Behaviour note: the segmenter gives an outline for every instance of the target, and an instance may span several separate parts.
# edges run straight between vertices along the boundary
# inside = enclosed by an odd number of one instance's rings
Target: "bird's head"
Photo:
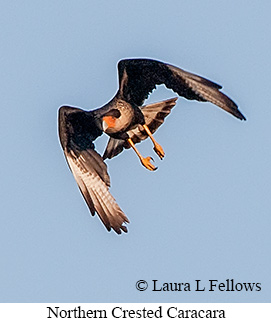
[[[105,116],[101,119],[103,120],[102,125],[103,131],[105,131],[109,128],[114,128],[116,124],[116,120],[117,118],[113,116]]]
[[[102,128],[104,132],[110,132],[110,128],[111,129],[113,130],[116,126],[117,121],[118,123],[118,119],[120,116],[121,115],[119,110],[115,109],[114,109],[105,114],[102,118]]]

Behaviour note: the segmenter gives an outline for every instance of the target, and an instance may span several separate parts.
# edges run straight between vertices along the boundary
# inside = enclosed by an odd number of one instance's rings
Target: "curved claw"
[[[148,170],[153,171],[157,169],[158,168],[154,166],[150,161],[150,160],[154,161],[152,157],[147,157],[145,158],[143,157],[139,160],[141,160],[142,165],[148,169]]]
[[[162,147],[157,143],[156,143],[153,148],[156,153],[160,158],[160,159],[164,159],[162,158],[166,155],[165,154]]]

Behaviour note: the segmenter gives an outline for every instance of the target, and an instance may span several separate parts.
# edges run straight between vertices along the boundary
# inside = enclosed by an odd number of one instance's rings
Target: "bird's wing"
[[[239,110],[236,104],[231,99],[221,92],[220,93],[221,86],[200,76],[187,72],[179,68],[159,61],[148,59],[125,59],[127,60],[122,60],[118,63],[119,79],[119,89],[118,93],[119,97],[132,104],[141,106],[152,90],[158,85],[163,84],[185,98],[191,100],[208,101],[218,106],[241,120],[245,120],[245,118]]]
[[[175,106],[177,98],[173,98],[164,101],[143,106],[141,110],[144,116],[146,124],[153,134],[159,127],[159,126],[163,124],[164,120],[170,113],[172,108]],[[110,159],[122,152],[125,147],[127,149],[131,147],[125,140],[121,140],[113,138],[110,138],[109,140],[103,156],[103,159],[109,158]],[[138,143],[144,140],[148,137],[144,129],[140,124],[138,126],[126,132],[134,143]]]
[[[109,232],[112,229],[119,234],[123,231],[127,233],[127,229],[124,225],[125,221],[127,224],[129,221],[112,196],[109,191],[110,179],[107,171],[107,167],[102,158],[94,149],[93,141],[102,133],[95,124],[93,116],[91,112],[86,112],[80,109],[63,106],[59,110],[59,134],[62,147],[69,166],[92,215],[95,215],[95,210]]]

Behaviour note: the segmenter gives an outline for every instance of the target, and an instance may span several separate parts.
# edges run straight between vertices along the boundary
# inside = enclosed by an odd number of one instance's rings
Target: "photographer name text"
[[[214,291],[223,292],[260,292],[262,288],[261,283],[257,282],[240,282],[233,279],[226,279],[225,281],[221,281],[213,279],[207,281],[203,281],[198,279],[192,282],[162,282],[158,280],[153,280],[149,282],[144,280],[140,280],[136,282],[136,286],[137,290],[141,291],[150,290],[154,292],[188,292],[192,291],[199,292],[216,292]]]

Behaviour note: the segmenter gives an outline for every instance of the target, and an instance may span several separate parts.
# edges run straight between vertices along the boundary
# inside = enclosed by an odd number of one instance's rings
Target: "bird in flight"
[[[225,110],[240,120],[246,120],[234,102],[227,96],[220,91],[221,86],[209,80],[169,64],[149,59],[125,59],[118,62],[119,89],[113,99],[102,107],[91,111],[85,111],[76,107],[62,106],[59,110],[59,137],[66,159],[92,215],[97,214],[109,232],[112,228],[116,233],[127,232],[126,224],[129,220],[119,206],[109,190],[110,180],[104,160],[112,158],[130,147],[134,150],[143,166],[152,172],[156,169],[152,162],[152,158],[142,156],[135,145],[149,137],[153,144],[153,149],[162,160],[165,154],[160,144],[154,139],[153,134],[164,121],[165,117],[169,115],[176,102],[177,97],[153,104],[143,105],[145,100],[156,87],[162,84],[188,100],[208,101]],[[104,133],[110,137],[102,158],[95,150],[94,143],[95,139]]]

